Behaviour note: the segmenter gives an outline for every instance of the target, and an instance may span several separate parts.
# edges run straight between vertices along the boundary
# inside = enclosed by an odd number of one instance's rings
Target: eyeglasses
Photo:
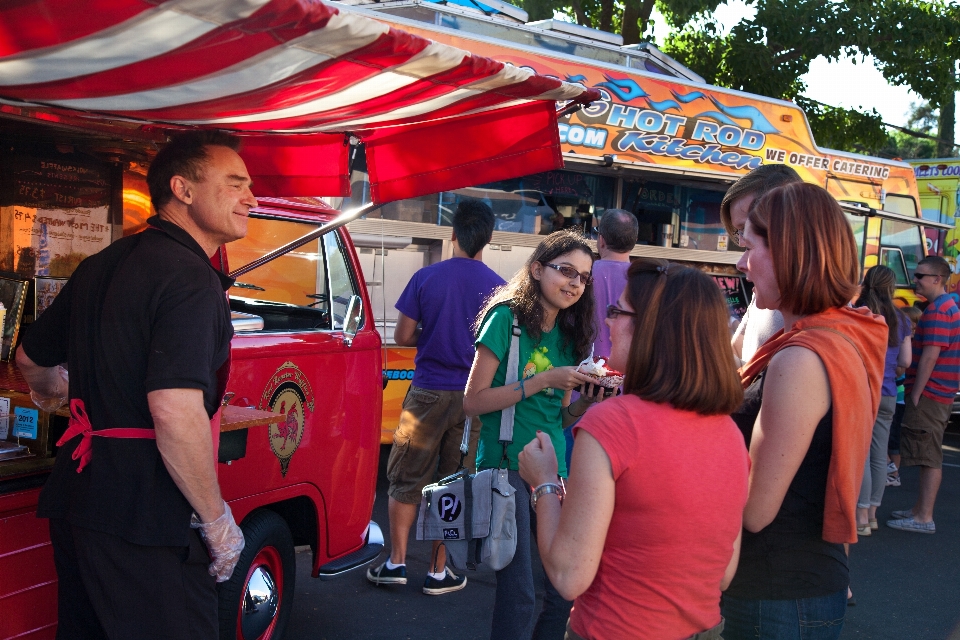
[[[919,281],[920,280],[925,277],[929,276],[936,277],[940,274],[922,273],[918,272],[914,272],[913,277],[915,279]]]
[[[606,318],[610,319],[614,319],[620,315],[623,315],[636,318],[638,314],[623,309],[614,304],[609,304],[606,308]]]
[[[593,279],[591,274],[578,272],[575,268],[566,265],[546,264],[544,266],[554,269],[561,273],[564,277],[569,278],[571,282],[579,278],[581,282],[584,286],[591,284]]]

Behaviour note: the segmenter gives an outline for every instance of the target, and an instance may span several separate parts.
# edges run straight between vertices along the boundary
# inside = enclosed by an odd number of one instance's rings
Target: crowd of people
[[[886,526],[911,533],[934,534],[933,512],[941,478],[943,435],[960,382],[960,312],[947,290],[950,266],[937,255],[920,259],[912,278],[926,308],[898,310],[892,300],[895,277],[881,265],[861,276],[854,235],[834,197],[782,165],[763,165],[740,180],[723,198],[720,219],[744,252],[737,265],[753,287],[753,300],[731,341],[726,303],[713,279],[692,267],[630,256],[638,233],[634,215],[611,209],[599,221],[598,260],[580,232],[563,230],[548,234],[508,283],[481,262],[495,225],[492,211],[480,202],[461,202],[452,222],[453,257],[418,271],[397,302],[396,343],[417,347],[416,368],[388,461],[390,557],[366,572],[376,586],[406,585],[407,542],[425,486],[460,469],[504,469],[514,502],[516,551],[498,571],[490,634],[492,639],[838,639],[850,597],[849,544],[879,528],[875,517],[886,485],[898,483],[900,466],[920,466],[920,494],[911,510],[894,511]],[[216,417],[230,337],[225,277],[207,259],[219,246],[245,235],[247,212],[257,204],[234,139],[215,133],[191,133],[160,151],[146,176],[157,215],[146,232],[119,241],[83,263],[51,307],[30,327],[15,357],[38,405],[53,410],[70,398],[73,417],[38,509],[50,523],[60,593],[58,638],[138,637],[138,629],[149,625],[159,637],[215,637],[217,626],[217,584],[230,578],[245,542],[217,485],[211,438],[189,427]],[[467,576],[450,568],[443,542],[436,541],[422,592],[436,597],[467,587]],[[597,355],[624,376],[619,394],[608,395],[579,365]],[[535,605],[534,553],[539,553],[547,578],[542,612]],[[124,439],[156,439],[146,456],[124,455]],[[100,338],[101,324],[112,322],[117,338],[108,348]],[[91,461],[90,435],[105,443]],[[91,429],[87,406],[105,428]],[[504,423],[511,422],[512,438],[501,437]]]
[[[654,259],[629,259],[638,233],[634,215],[611,209],[599,220],[598,261],[580,234],[567,230],[549,234],[507,284],[472,279],[469,308],[423,316],[423,307],[397,306],[412,331],[420,317],[424,332],[417,341],[417,377],[436,346],[422,338],[433,324],[461,325],[457,378],[467,380],[455,418],[415,415],[423,393],[439,393],[414,379],[391,455],[391,559],[367,572],[372,583],[389,584],[405,574],[402,559],[412,515],[401,521],[400,540],[392,534],[400,461],[414,430],[435,434],[430,467],[403,489],[411,502],[423,487],[456,466],[460,453],[442,442],[460,439],[471,415],[479,428],[467,459],[479,470],[506,467],[516,496],[516,552],[511,563],[497,572],[490,638],[584,639],[621,638],[838,638],[850,603],[849,545],[878,529],[876,514],[886,485],[897,484],[900,465],[921,467],[921,494],[912,510],[893,513],[889,528],[933,534],[933,507],[940,480],[943,434],[960,380],[960,312],[946,291],[950,268],[941,257],[924,257],[914,273],[915,288],[927,308],[900,310],[893,304],[895,274],[882,264],[861,274],[854,235],[836,200],[820,187],[804,183],[790,167],[765,164],[731,187],[721,205],[721,220],[743,251],[737,267],[753,285],[753,299],[731,339],[725,302],[716,283],[697,269]],[[596,353],[625,378],[616,398],[598,392],[576,364]],[[436,550],[423,592],[437,594],[464,588],[467,578],[438,563]],[[538,552],[547,577],[543,608],[536,612],[532,556]],[[520,337],[517,382],[506,382],[513,331]],[[432,296],[418,273],[400,301]],[[500,441],[501,413],[510,410],[514,417],[513,442]],[[455,247],[468,217],[458,211],[453,220]]]

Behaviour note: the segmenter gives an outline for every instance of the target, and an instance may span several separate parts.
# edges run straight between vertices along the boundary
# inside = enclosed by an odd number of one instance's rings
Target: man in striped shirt
[[[914,274],[915,291],[929,302],[919,322],[913,342],[913,362],[907,371],[906,388],[909,393],[901,428],[902,466],[920,466],[920,489],[916,503],[911,510],[894,511],[887,525],[905,531],[931,534],[935,532],[933,509],[942,478],[942,439],[960,383],[960,311],[946,288],[951,271],[947,262],[940,256],[928,256],[919,262]]]

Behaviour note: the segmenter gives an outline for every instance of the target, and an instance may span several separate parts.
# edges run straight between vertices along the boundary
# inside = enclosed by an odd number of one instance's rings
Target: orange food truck
[[[210,260],[238,280],[228,293],[234,328],[229,375],[222,405],[217,471],[220,487],[246,537],[246,546],[231,579],[220,587],[220,637],[242,640],[281,638],[290,613],[295,589],[295,544],[311,548],[313,577],[328,579],[371,562],[384,546],[380,529],[371,519],[380,449],[382,352],[361,267],[346,223],[390,201],[520,174],[529,167],[548,172],[562,167],[556,101],[571,106],[597,98],[596,92],[446,46],[334,5],[256,0],[153,5],[135,0],[108,0],[96,3],[39,0],[0,6],[5,38],[0,44],[0,288],[2,339],[0,343],[0,639],[54,638],[57,626],[57,583],[47,521],[36,518],[37,500],[60,448],[56,444],[74,417],[65,408],[50,414],[35,407],[12,358],[21,330],[48,307],[80,261],[124,236],[142,231],[151,212],[144,176],[152,158],[171,133],[193,127],[227,129],[244,137],[242,150],[260,205],[250,211],[247,238],[222,247]],[[367,173],[367,205],[341,213],[311,196],[348,196],[352,166],[360,157]]]
[[[726,189],[741,176],[764,163],[784,163],[796,169],[803,179],[822,186],[843,203],[858,243],[863,269],[882,262],[897,272],[901,304],[913,304],[910,274],[925,251],[914,171],[908,164],[820,148],[814,141],[805,114],[796,104],[713,86],[649,44],[623,45],[620,36],[555,20],[528,22],[525,11],[500,1],[434,3],[426,0],[348,1],[401,28],[545,75],[599,89],[602,100],[561,120],[560,133],[565,163],[563,170],[527,173],[520,177],[398,201],[350,225],[372,297],[377,322],[387,340],[382,441],[389,444],[413,370],[414,350],[391,344],[391,329],[397,317],[394,305],[415,270],[449,256],[450,215],[460,198],[479,198],[491,205],[498,219],[492,243],[484,252],[483,260],[507,280],[524,262],[543,235],[558,227],[581,227],[589,236],[606,209],[623,208],[636,215],[640,226],[639,243],[631,255],[657,257],[696,265],[712,275],[726,292],[734,314],[742,313],[749,298],[743,280],[734,267],[741,253],[720,222],[719,206]],[[366,174],[360,165],[353,173],[353,204],[366,202]],[[945,228],[938,220],[923,220],[928,229]]]

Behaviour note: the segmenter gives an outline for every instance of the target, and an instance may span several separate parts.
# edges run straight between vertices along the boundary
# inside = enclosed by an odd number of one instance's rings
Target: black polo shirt
[[[215,269],[198,243],[180,227],[154,216],[149,221],[153,228],[118,241],[82,262],[51,306],[27,330],[22,343],[26,354],[38,365],[50,367],[67,361],[70,375],[70,397],[83,399],[94,429],[119,428],[153,428],[146,393],[159,389],[186,388],[202,390],[208,415],[213,416],[219,403],[216,371],[227,360],[233,333],[225,291],[233,281]],[[65,518],[75,525],[116,534],[137,545],[186,546],[192,509],[168,473],[153,439],[92,438],[92,460],[79,475],[71,455],[81,437],[75,437],[59,450],[54,469],[41,494],[38,516]],[[209,424],[197,424],[196,428],[209,434]]]

